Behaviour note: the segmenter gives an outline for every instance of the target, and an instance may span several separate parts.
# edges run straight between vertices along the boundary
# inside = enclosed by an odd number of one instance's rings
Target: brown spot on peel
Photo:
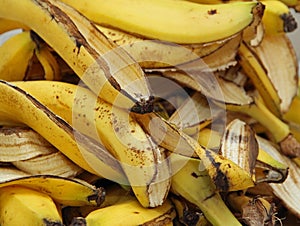
[[[217,9],[212,9],[208,11],[209,16],[210,15],[214,15],[217,14]]]

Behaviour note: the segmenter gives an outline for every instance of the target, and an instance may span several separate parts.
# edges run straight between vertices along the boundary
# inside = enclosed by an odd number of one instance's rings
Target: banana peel
[[[43,155],[49,154],[54,152],[57,150],[45,139],[41,135],[34,131],[30,128],[25,126],[16,126],[10,125],[12,126],[4,126],[0,127],[0,142],[1,150],[0,161],[4,162],[8,162],[19,161],[33,158],[38,156]]]
[[[4,117],[6,120],[24,124],[38,132],[42,136],[50,143],[63,153],[70,159],[82,168],[92,173],[99,175],[100,173],[95,171],[90,165],[85,158],[91,158],[88,160],[99,166],[107,173],[111,173],[111,178],[117,178],[121,181],[127,181],[122,170],[115,160],[103,147],[100,143],[85,136],[74,129],[65,121],[60,117],[56,115],[42,104],[23,90],[5,81],[0,81],[1,105],[3,106],[0,111],[0,118]],[[97,149],[97,158],[91,153]],[[11,107],[11,100],[16,104]],[[110,158],[112,164],[107,164]],[[34,114],[35,120],[31,119]],[[85,157],[83,156],[82,152],[84,153]]]
[[[236,213],[238,219],[247,225],[271,225],[269,226],[275,225],[276,219],[276,215],[275,217],[276,211],[275,204],[268,201],[262,197],[250,197],[244,194],[239,194],[236,192],[228,194],[227,199],[226,199],[231,207]]]
[[[41,1],[28,0],[20,2],[16,1],[0,1],[1,8],[6,10],[0,10],[0,17],[5,19],[12,20],[23,23],[27,26],[57,52],[74,71],[94,93],[101,96],[109,102],[126,109],[132,109],[138,112],[151,111],[151,101],[152,97],[144,73],[140,67],[127,52],[109,40],[88,19],[71,7],[59,1]],[[23,9],[29,9],[32,16],[26,20],[23,19],[28,16],[28,11]],[[40,21],[45,21],[46,26],[40,26]]]
[[[136,120],[141,124],[146,132],[148,132],[159,145],[170,151],[187,156],[192,156],[195,152],[200,159],[202,160],[203,166],[207,171],[218,191],[242,190],[255,185],[250,175],[230,160],[210,150],[203,147],[195,140],[167,121],[163,119],[154,113],[142,115],[135,115]],[[151,122],[151,129],[150,125]]]
[[[86,182],[82,180],[76,179],[67,178],[58,176],[50,175],[29,175],[19,170],[13,168],[7,167],[2,167],[0,177],[0,187],[15,186],[21,186],[36,190],[47,194],[51,196],[57,202],[64,205],[76,206],[87,205],[101,205],[104,199],[105,195],[105,190],[102,188],[97,188],[93,185]],[[60,189],[58,190],[58,186]]]
[[[289,38],[286,33],[280,33],[272,35],[265,35],[260,45],[256,47],[252,47],[256,55],[267,72],[267,75],[274,87],[280,100],[279,108],[280,110],[280,116],[286,112],[287,112],[294,98],[297,94],[298,84],[298,62],[295,51]]]
[[[281,183],[285,181],[288,175],[289,169],[287,165],[273,158],[274,157],[260,147],[259,150],[256,163],[255,172],[256,183],[268,182],[269,183]]]
[[[255,171],[256,160],[258,155],[258,144],[256,140],[255,134],[249,125],[239,119],[235,119],[230,122],[227,125],[221,141],[220,151],[219,149],[220,154],[228,159],[232,160],[234,162],[251,175],[253,175]]]
[[[151,70],[155,69],[168,68],[187,63],[193,61],[202,60],[211,70],[215,70],[227,67],[235,63],[236,62],[234,58],[236,52],[240,41],[242,37],[241,33],[235,34],[225,39],[207,43],[191,44],[178,44],[171,42],[150,39],[143,37],[139,37],[129,33],[108,27],[96,25],[98,29],[102,32],[111,40],[119,46],[127,51],[139,64],[144,70],[151,69]]]
[[[15,225],[26,224],[30,225],[32,224],[41,225],[45,224],[63,226],[62,218],[60,214],[60,209],[55,203],[53,199],[48,195],[34,190],[19,186],[0,187],[0,198],[1,202],[0,213],[0,219],[3,225]]]
[[[186,44],[197,43],[206,43],[226,38],[243,30],[255,21],[261,19],[263,8],[262,4],[258,2],[238,2],[226,5],[226,4],[215,5],[213,9],[210,5],[192,3],[187,1],[175,1],[170,0],[162,2],[158,0],[152,1],[145,0],[128,4],[128,2],[116,0],[107,4],[107,2],[101,0],[92,2],[87,1],[83,1],[79,4],[78,2],[71,0],[64,0],[64,2],[72,6],[91,20],[101,25],[101,24],[122,30],[132,34],[137,34],[148,38]],[[118,14],[118,20],[113,16]],[[154,15],[153,11],[160,12]],[[100,9],[96,6],[103,5]],[[166,16],[169,20],[163,20]],[[235,17],[230,19],[229,15]],[[179,23],[177,18],[181,18]],[[147,8],[147,11],[141,10]],[[226,18],[222,17],[226,14]]]
[[[0,47],[0,52],[2,60],[0,66],[0,79],[8,81],[23,80],[25,76],[27,69],[34,54],[36,46],[35,42],[31,39],[29,31],[24,31],[11,37],[3,43]]]
[[[171,153],[170,155],[173,171],[175,172],[172,178],[171,192],[178,196],[180,196],[197,206],[198,206],[203,213],[205,217],[211,224],[216,225],[241,225],[239,222],[230,211],[222,199],[220,194],[216,191],[215,186],[212,182],[210,177],[205,169],[201,169],[201,160],[193,158],[187,157],[177,154]],[[217,214],[217,210],[213,208],[217,208],[220,212],[222,208],[222,214]],[[181,166],[179,170],[177,169],[179,164]]]
[[[265,34],[275,35],[279,33],[285,33],[292,32],[297,29],[297,22],[290,10],[291,4],[287,4],[286,2],[280,1],[268,0],[266,1],[261,1],[265,6],[264,14],[262,19],[263,27],[264,25]]]
[[[263,139],[259,139],[259,145],[274,158],[279,161],[288,166],[288,175],[284,182],[280,183],[270,183],[269,185],[272,189],[273,192],[275,196],[279,198],[286,208],[295,215],[295,216],[300,217],[300,211],[299,206],[297,202],[298,198],[299,190],[300,189],[298,184],[299,178],[299,168],[297,164],[291,159],[287,157],[282,155],[272,144],[268,141]]]

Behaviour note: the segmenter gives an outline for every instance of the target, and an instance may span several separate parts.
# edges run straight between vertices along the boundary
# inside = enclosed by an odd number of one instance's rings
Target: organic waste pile
[[[298,88],[298,63],[295,51],[287,35],[298,27],[292,12],[299,10],[300,0],[271,1],[171,0],[81,0],[0,0],[0,34],[19,28],[18,33],[8,38],[0,47],[0,222],[0,226],[41,225],[89,225],[189,225],[249,225],[253,226],[296,225],[300,216],[300,96]]]

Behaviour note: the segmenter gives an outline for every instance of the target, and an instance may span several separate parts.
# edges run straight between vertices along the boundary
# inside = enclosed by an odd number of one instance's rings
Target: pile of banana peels
[[[0,45],[0,226],[65,225],[71,226],[136,225],[154,226],[169,225],[182,226],[237,225],[258,226],[295,225],[300,223],[300,87],[297,55],[289,35],[297,30],[297,22],[292,13],[300,10],[300,0],[226,1],[216,0],[47,0],[0,0],[0,35],[19,30]]]

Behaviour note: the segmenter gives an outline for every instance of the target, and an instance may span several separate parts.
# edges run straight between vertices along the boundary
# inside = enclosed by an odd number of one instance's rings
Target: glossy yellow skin
[[[86,1],[62,0],[66,3],[77,9],[93,21],[99,24],[107,25],[133,34],[137,34],[145,37],[178,43],[205,43],[223,39],[241,31],[249,25],[252,21],[254,16],[251,11],[257,6],[257,2],[239,2],[228,4],[221,4],[213,6],[204,4],[198,4],[186,1],[162,0],[137,0],[125,1],[119,0],[107,1],[103,0],[91,1]]]
[[[9,81],[23,80],[25,76],[27,68],[29,64],[31,59],[33,56],[36,45],[33,41],[30,36],[30,31],[25,31],[15,35],[11,37],[3,43],[0,47],[1,62],[0,63],[0,79],[4,80]]]
[[[54,202],[51,197],[43,193],[30,189],[22,187],[14,186],[8,187],[0,188],[0,199],[1,203],[0,208],[0,217],[1,225],[5,226],[32,225],[45,225],[46,221],[54,223],[54,222],[58,225],[63,225],[61,216]]]

